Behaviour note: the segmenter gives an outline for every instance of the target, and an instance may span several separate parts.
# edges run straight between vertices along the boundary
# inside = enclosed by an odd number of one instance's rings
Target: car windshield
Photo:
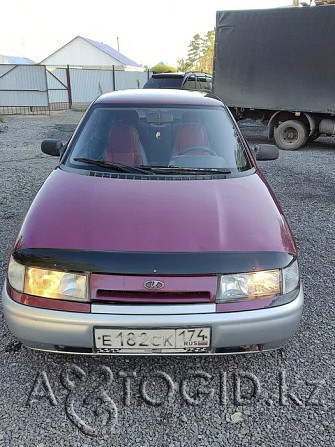
[[[91,109],[72,142],[65,164],[73,168],[102,171],[107,169],[136,174],[164,172],[168,174],[173,173],[179,175],[204,171],[223,173],[238,173],[253,168],[237,130],[225,108],[221,106],[170,106],[148,107],[142,106],[128,107],[115,107],[98,104]]]

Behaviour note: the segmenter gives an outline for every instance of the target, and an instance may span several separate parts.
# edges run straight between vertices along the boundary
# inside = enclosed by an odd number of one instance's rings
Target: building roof
[[[37,63],[28,58],[23,57],[13,56],[3,55],[3,56],[8,62],[16,65],[29,64],[35,64]]]
[[[124,65],[139,67],[141,67],[141,65],[140,65],[114,49],[108,45],[103,43],[98,42],[88,38],[82,37],[84,36],[78,36],[80,37],[89,43],[93,45],[110,56],[121,62]]]

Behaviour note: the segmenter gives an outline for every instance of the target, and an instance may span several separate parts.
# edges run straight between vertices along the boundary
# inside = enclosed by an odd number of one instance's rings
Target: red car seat
[[[209,147],[207,133],[205,128],[201,124],[195,123],[183,123],[178,129],[176,135],[174,146],[174,155],[178,155],[186,149],[194,146],[197,147]],[[205,151],[201,152],[201,149],[195,149],[194,152],[190,150],[189,154],[196,153],[194,154],[202,153],[206,153]]]
[[[121,124],[114,124],[110,130],[108,146],[105,160],[112,163],[118,163],[134,167],[139,166],[144,163],[140,153],[141,145],[137,130],[133,127]]]

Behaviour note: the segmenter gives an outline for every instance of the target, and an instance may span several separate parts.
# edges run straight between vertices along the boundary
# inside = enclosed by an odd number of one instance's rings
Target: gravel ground
[[[303,317],[298,333],[283,350],[248,356],[181,358],[91,357],[54,355],[29,351],[14,340],[6,327],[0,310],[0,362],[1,372],[0,395],[0,446],[124,446],[176,447],[187,446],[335,446],[334,412],[335,408],[334,339],[335,223],[335,139],[321,138],[308,147],[295,152],[281,152],[279,160],[259,164],[275,192],[295,234],[298,245],[306,303]],[[23,216],[42,183],[58,161],[40,152],[39,145],[43,138],[58,137],[65,141],[82,115],[78,111],[53,112],[50,117],[6,116],[7,133],[0,133],[0,285],[4,280],[8,254]],[[243,122],[240,127],[250,143],[266,142],[266,129],[251,122]]]

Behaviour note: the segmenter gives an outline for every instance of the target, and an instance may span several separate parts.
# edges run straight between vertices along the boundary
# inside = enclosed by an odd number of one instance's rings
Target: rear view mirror
[[[153,112],[148,114],[146,119],[148,123],[152,123],[160,125],[161,124],[168,123],[172,123],[173,121],[173,117],[171,113],[169,112],[158,110],[157,112]]]
[[[63,144],[60,140],[54,139],[44,139],[41,144],[41,148],[42,152],[48,155],[55,156],[59,156],[63,154],[65,148]]]
[[[252,151],[257,161],[265,161],[276,160],[279,156],[279,150],[277,146],[269,144],[259,144],[254,147]]]

